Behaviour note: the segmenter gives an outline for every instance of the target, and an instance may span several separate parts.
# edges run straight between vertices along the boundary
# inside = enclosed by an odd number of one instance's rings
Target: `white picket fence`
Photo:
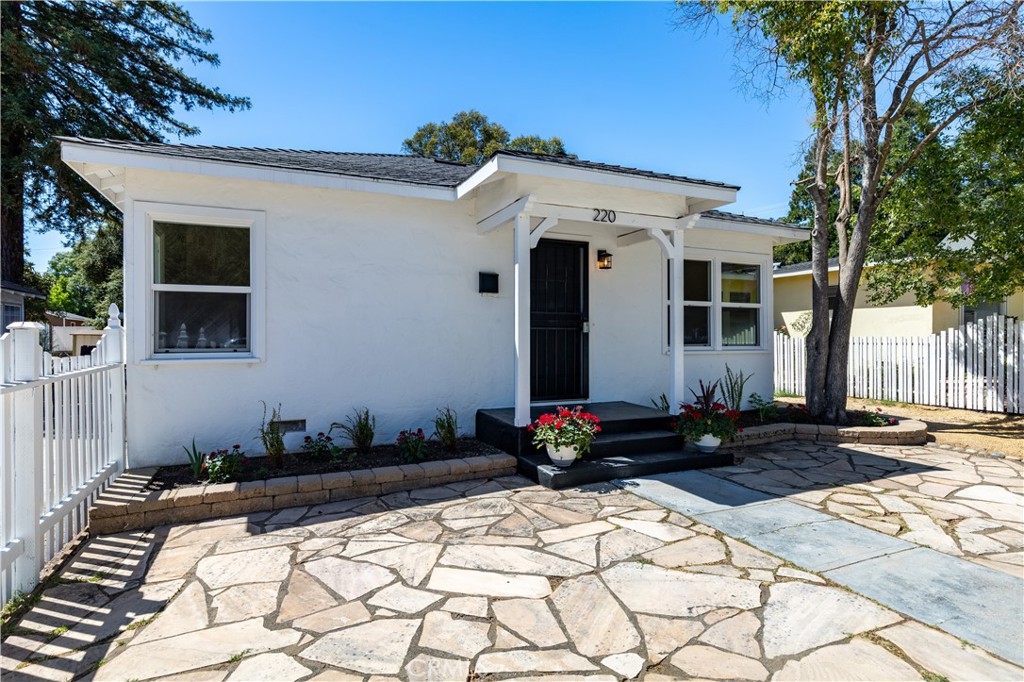
[[[984,319],[926,337],[864,337],[851,340],[848,373],[848,395],[852,397],[1016,414],[1024,413],[1024,323],[1010,317],[994,315]],[[805,339],[776,333],[774,337],[775,390],[799,395],[804,395],[806,362]]]
[[[54,358],[41,350],[39,338],[43,325],[30,322],[14,323],[0,339],[0,426],[0,482],[2,497],[2,517],[0,521],[0,589],[4,603],[16,592],[28,593],[37,585],[43,566],[60,552],[87,524],[88,507],[113,476],[123,471],[125,460],[125,410],[124,331],[119,322],[117,306],[111,305],[109,321],[101,341],[89,357]]]

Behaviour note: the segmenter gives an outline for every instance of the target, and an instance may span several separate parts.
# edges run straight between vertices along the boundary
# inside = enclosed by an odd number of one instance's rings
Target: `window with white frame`
[[[683,271],[683,299],[682,318],[683,342],[686,347],[723,348],[762,347],[762,284],[763,264],[721,262],[716,259],[685,259]],[[666,327],[671,330],[671,298],[672,266],[667,262]],[[671,346],[671,334],[666,332],[667,346]]]
[[[721,292],[722,346],[760,346],[761,295],[760,290],[761,270],[758,264],[723,263],[721,265]]]
[[[153,220],[152,225],[153,265],[152,274],[154,329],[153,349],[155,354],[251,353],[252,304],[251,231],[249,227]]]
[[[701,260],[685,260],[683,272],[683,337],[685,346],[711,346],[712,314],[712,262]]]
[[[3,306],[3,326],[0,330],[0,334],[5,333],[9,325],[23,320],[24,316],[24,310],[22,305],[5,303]]]

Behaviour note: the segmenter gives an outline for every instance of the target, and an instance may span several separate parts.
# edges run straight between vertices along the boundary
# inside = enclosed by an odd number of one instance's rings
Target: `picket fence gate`
[[[88,507],[110,481],[125,468],[125,390],[124,335],[116,305],[111,305],[103,337],[90,356],[55,358],[42,351],[40,341],[41,323],[25,322],[12,324],[0,339],[0,483],[2,499],[0,522],[0,590],[4,604],[16,593],[29,593],[38,583],[43,566],[54,557],[86,527]]]
[[[848,393],[850,397],[1015,414],[1024,413],[1024,323],[1011,317],[993,315],[981,320],[925,337],[865,337],[851,339],[848,372]],[[775,390],[802,396],[805,388],[806,352],[805,339],[774,333],[774,368]]]

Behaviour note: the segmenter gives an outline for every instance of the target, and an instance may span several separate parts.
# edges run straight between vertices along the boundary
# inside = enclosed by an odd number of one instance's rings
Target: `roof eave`
[[[109,169],[139,168],[148,170],[300,185],[320,188],[367,192],[446,201],[455,201],[456,195],[455,188],[356,176],[247,163],[174,156],[138,150],[116,149],[79,140],[75,138],[57,137],[61,144],[61,159],[102,193],[102,170]],[[119,209],[124,206],[104,193]]]
[[[735,202],[738,186],[717,185],[649,177],[607,170],[574,167],[542,160],[508,156],[503,156],[499,151],[457,187],[456,192],[460,198],[501,174],[531,175],[598,185],[612,186],[686,197],[700,201],[700,210],[709,210]]]
[[[694,228],[717,229],[727,229],[732,231],[763,235],[771,237],[775,245],[804,241],[810,238],[810,231],[804,228],[792,227],[784,225],[773,225],[735,220],[724,217],[701,215]]]

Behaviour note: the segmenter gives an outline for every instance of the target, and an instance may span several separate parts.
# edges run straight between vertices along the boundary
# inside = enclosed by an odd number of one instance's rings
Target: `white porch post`
[[[515,298],[515,362],[514,366],[515,388],[515,425],[521,427],[530,424],[530,384],[531,368],[530,345],[530,293],[531,278],[530,217],[528,213],[518,212],[514,218],[515,262],[514,276]]]
[[[679,404],[685,400],[686,392],[684,371],[683,306],[684,295],[683,291],[684,247],[683,230],[676,230],[670,234],[671,284],[671,307],[670,334],[671,338],[670,355],[671,362],[669,390],[668,396],[670,408],[673,413],[679,409]]]

